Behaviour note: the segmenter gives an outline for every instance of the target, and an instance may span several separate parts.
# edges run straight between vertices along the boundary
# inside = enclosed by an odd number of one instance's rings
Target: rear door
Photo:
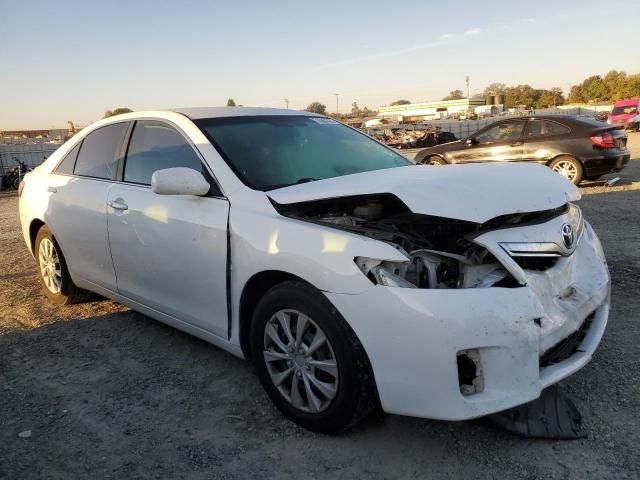
[[[117,277],[117,285],[119,293],[135,301],[224,338],[228,337],[227,292],[227,230],[229,203],[222,195],[197,152],[186,137],[171,125],[157,121],[138,121],[133,128],[122,172],[122,182],[117,184],[109,191],[107,220],[111,250]],[[207,196],[180,195],[157,195],[150,189],[152,172],[170,167],[188,167],[202,172],[213,187]]]
[[[113,184],[126,132],[129,126],[129,122],[121,122],[99,128],[88,134],[86,138],[73,148],[53,172],[49,188],[50,199],[45,221],[50,225],[64,255],[74,281],[81,286],[84,281],[115,291],[116,287],[115,274],[109,249],[106,216],[106,204],[109,190]]]
[[[523,150],[522,136],[525,124],[525,120],[517,119],[510,119],[493,124],[481,130],[470,138],[470,142],[466,148],[456,152],[451,156],[453,163],[467,163],[493,161],[517,161],[522,160]]]
[[[566,153],[570,148],[567,138],[571,132],[570,128],[555,121],[543,119],[529,119],[525,128],[524,137],[523,159],[527,161],[534,161],[540,163],[546,163],[559,154]]]

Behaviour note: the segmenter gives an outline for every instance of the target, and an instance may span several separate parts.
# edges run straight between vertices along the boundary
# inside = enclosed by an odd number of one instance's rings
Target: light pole
[[[469,99],[470,80],[470,76],[467,75],[465,78],[466,85],[467,89],[467,99]]]
[[[286,107],[286,109],[289,109],[289,100],[290,99],[286,98],[284,100]]]
[[[336,99],[336,114],[338,114],[339,110],[339,93],[335,93]]]

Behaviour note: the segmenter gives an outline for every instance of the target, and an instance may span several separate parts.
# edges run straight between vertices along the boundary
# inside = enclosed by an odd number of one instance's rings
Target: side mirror
[[[201,173],[190,168],[182,167],[169,168],[158,170],[152,174],[151,187],[153,192],[160,195],[204,195],[210,190],[210,185]]]
[[[477,144],[478,142],[478,141],[472,138],[468,138],[466,141],[467,146],[472,146]]]

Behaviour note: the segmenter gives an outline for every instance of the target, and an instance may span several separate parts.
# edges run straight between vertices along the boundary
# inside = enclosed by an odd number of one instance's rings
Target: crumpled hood
[[[280,204],[287,204],[338,197],[379,193],[392,193],[401,200],[415,213],[482,223],[504,214],[531,212],[552,209],[580,198],[579,189],[545,166],[535,164],[513,163],[488,163],[486,164],[434,166],[408,166],[348,175],[291,186],[267,192],[270,198]]]

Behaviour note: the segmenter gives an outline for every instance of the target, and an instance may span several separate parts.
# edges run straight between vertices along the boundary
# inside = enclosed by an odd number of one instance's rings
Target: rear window
[[[104,179],[114,179],[115,177],[120,148],[127,128],[127,123],[118,123],[99,128],[91,133],[84,139],[78,155],[74,171],[75,174],[88,177]]]
[[[570,132],[569,128],[556,122],[544,120],[534,120],[536,119],[528,121],[525,133],[526,137],[548,136],[565,134]]]
[[[78,142],[78,143],[72,150],[68,152],[64,159],[58,165],[56,169],[56,173],[72,175],[76,161],[77,156],[82,142]]]
[[[614,106],[614,107],[611,112],[611,115],[635,114],[639,113],[638,112],[638,108],[637,103],[636,105]]]

